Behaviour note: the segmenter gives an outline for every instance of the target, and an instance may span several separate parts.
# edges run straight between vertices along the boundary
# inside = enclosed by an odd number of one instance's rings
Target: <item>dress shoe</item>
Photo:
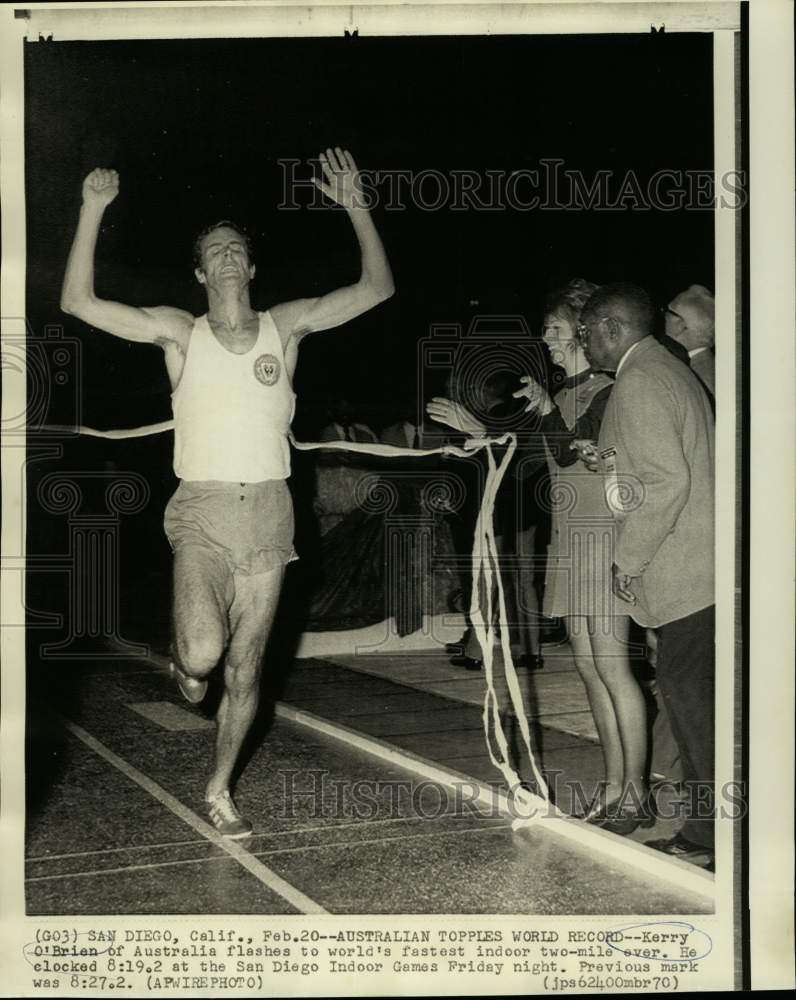
[[[715,854],[713,849],[695,844],[678,833],[674,837],[647,841],[645,845],[668,855],[693,864],[711,871],[714,871]]]
[[[653,827],[655,820],[652,801],[648,793],[640,803],[633,801],[624,801],[621,797],[588,812],[585,817],[586,822],[618,835],[625,836],[631,834],[640,827],[645,828]]]
[[[627,836],[633,833],[638,828],[649,828],[654,825],[655,819],[647,809],[639,811],[634,808],[618,808],[599,824],[601,829],[622,836]]]
[[[538,671],[544,668],[543,657],[539,654],[522,654],[514,658],[514,662],[516,666],[532,671]]]
[[[463,656],[467,647],[470,642],[472,635],[472,628],[468,626],[458,640],[445,643],[445,651],[450,656]]]
[[[548,619],[540,626],[540,642],[544,645],[561,645],[566,641],[567,637],[566,627],[562,619]]]
[[[615,815],[618,809],[618,799],[613,799],[610,803],[606,804],[594,803],[585,812],[581,811],[577,814],[573,814],[576,818],[581,819],[589,824],[602,827],[611,817]]]
[[[476,671],[481,670],[483,665],[483,660],[463,655],[461,656],[453,656],[450,661],[453,666],[463,666],[466,670]]]

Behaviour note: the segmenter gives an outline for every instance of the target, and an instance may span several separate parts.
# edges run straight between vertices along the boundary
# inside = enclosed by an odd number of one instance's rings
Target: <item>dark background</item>
[[[97,252],[96,285],[99,295],[138,305],[170,304],[201,313],[207,304],[192,274],[191,243],[196,231],[224,216],[240,221],[255,236],[258,271],[251,294],[255,308],[329,290],[359,274],[356,242],[345,214],[335,210],[276,211],[282,188],[278,159],[294,156],[306,164],[329,144],[349,147],[362,169],[506,170],[537,169],[541,158],[560,158],[589,179],[597,169],[637,173],[642,183],[655,169],[709,170],[712,164],[712,63],[710,35],[279,39],[31,43],[26,45],[28,284],[28,318],[36,332],[48,323],[63,323],[68,334],[82,338],[82,401],[84,422],[105,426],[144,423],[169,417],[168,385],[159,349],[119,341],[59,312],[58,294],[79,205],[81,180],[96,164],[117,168],[122,192],[106,214]],[[583,276],[595,281],[630,280],[646,285],[660,304],[694,281],[713,288],[713,219],[711,211],[428,211],[409,205],[405,211],[375,213],[394,271],[398,293],[390,302],[340,330],[306,340],[296,376],[299,428],[315,429],[324,399],[347,394],[374,424],[388,422],[399,398],[414,390],[418,341],[434,322],[468,324],[477,313],[522,314],[533,332],[539,330],[544,292],[559,277]]]
[[[36,339],[53,323],[80,344],[73,377],[58,383],[50,371],[48,422],[81,422],[101,428],[134,426],[170,418],[169,388],[160,348],[120,341],[59,312],[59,289],[79,209],[82,178],[97,165],[118,169],[122,192],[106,213],[96,257],[97,294],[136,305],[173,305],[201,314],[207,303],[193,275],[192,243],[195,233],[223,216],[238,220],[254,235],[257,269],[251,301],[258,310],[291,298],[322,293],[358,278],[358,248],[346,214],[336,209],[277,211],[283,188],[278,159],[299,158],[309,178],[309,160],[330,144],[348,147],[363,170],[537,170],[541,159],[561,158],[567,170],[636,172],[642,185],[656,169],[708,171],[712,165],[712,36],[651,34],[643,36],[444,37],[88,42],[34,42],[25,45],[28,321]],[[391,300],[339,330],[313,335],[303,343],[296,378],[296,435],[312,438],[324,422],[327,401],[348,397],[359,417],[378,429],[397,418],[418,384],[418,345],[434,322],[468,325],[479,314],[521,315],[537,344],[545,292],[558,279],[580,275],[594,281],[629,280],[645,285],[660,305],[693,282],[713,287],[713,216],[711,211],[426,211],[409,203],[404,211],[374,213],[395,274],[397,293]],[[64,440],[59,459],[33,462],[29,487],[29,551],[62,552],[67,543],[65,518],[45,515],[36,498],[37,479],[55,469],[99,471],[97,512],[102,513],[101,485],[120,470],[138,471],[151,486],[148,508],[122,521],[122,574],[132,587],[155,570],[166,573],[170,557],[162,529],[162,509],[176,485],[171,468],[172,435],[166,434],[134,441]],[[296,455],[293,492],[303,495],[301,459]]]

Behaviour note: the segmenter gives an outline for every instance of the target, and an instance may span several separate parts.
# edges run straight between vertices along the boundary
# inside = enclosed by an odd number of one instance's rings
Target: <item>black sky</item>
[[[85,174],[97,164],[116,168],[121,174],[121,195],[108,211],[98,250],[96,281],[98,294],[139,305],[172,304],[201,314],[205,302],[192,274],[191,242],[194,232],[222,216],[240,220],[255,235],[258,270],[252,301],[258,309],[288,298],[317,294],[357,277],[357,245],[343,212],[279,212],[281,157],[311,158],[329,143],[350,147],[363,169],[510,170],[538,168],[540,159],[558,158],[589,176],[600,168],[647,177],[656,169],[709,170],[712,164],[712,42],[710,34],[633,36],[297,39],[200,41],[36,42],[26,45],[26,161],[28,248],[28,317],[35,331],[56,322],[83,342],[83,411],[86,422],[125,425],[168,417],[168,388],[159,350],[120,342],[58,312],[58,295]],[[628,280],[644,284],[661,304],[692,282],[713,286],[713,217],[709,211],[570,211],[426,212],[410,205],[405,211],[375,214],[393,265],[398,293],[390,302],[336,333],[312,336],[303,348],[295,384],[305,416],[319,399],[346,393],[377,420],[387,421],[391,402],[413,387],[418,343],[433,322],[468,322],[478,312],[522,314],[531,329],[539,329],[544,291],[555,278],[579,275],[595,281]]]

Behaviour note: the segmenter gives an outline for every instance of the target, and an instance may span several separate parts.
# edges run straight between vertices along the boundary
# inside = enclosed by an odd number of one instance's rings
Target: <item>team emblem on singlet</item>
[[[253,367],[254,373],[259,382],[267,386],[272,386],[278,381],[280,374],[280,362],[273,354],[263,354],[256,359]]]

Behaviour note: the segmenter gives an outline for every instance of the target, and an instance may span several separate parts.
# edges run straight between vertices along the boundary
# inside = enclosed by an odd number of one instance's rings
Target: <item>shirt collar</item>
[[[626,360],[629,356],[639,345],[643,341],[637,341],[631,345],[625,353],[620,360],[616,370],[616,377],[619,373]]]
[[[564,387],[569,389],[577,387],[594,377],[595,373],[593,369],[589,367],[574,375],[565,377]]]

